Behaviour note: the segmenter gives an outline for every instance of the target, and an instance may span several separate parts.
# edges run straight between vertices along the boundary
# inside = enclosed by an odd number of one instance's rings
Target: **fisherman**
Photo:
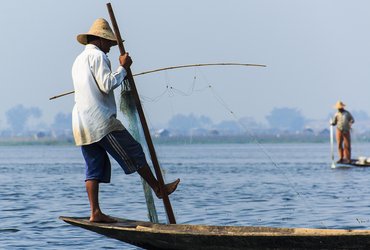
[[[336,133],[336,137],[338,148],[339,159],[336,163],[343,163],[347,164],[351,162],[351,140],[350,133],[351,127],[354,122],[354,119],[350,112],[344,109],[345,105],[342,101],[338,101],[335,105],[334,108],[338,110],[331,122],[331,125],[337,126]]]
[[[105,19],[100,18],[95,21],[88,32],[77,36],[77,41],[86,46],[83,52],[77,56],[72,68],[72,75],[75,93],[75,103],[72,114],[73,133],[76,145],[81,147],[82,153],[86,163],[86,176],[85,183],[91,210],[90,222],[116,222],[113,218],[103,213],[99,205],[99,183],[110,183],[111,171],[111,165],[107,152],[118,162],[126,174],[137,172],[150,186],[158,198],[162,198],[159,184],[148,165],[142,147],[130,134],[116,117],[116,107],[114,91],[123,81],[132,62],[131,58],[127,53],[119,57],[119,67],[115,72],[111,72],[111,65],[107,55],[111,47],[117,45],[117,39],[108,23]],[[173,182],[165,185],[163,191],[169,194],[175,191],[180,180],[178,179]]]

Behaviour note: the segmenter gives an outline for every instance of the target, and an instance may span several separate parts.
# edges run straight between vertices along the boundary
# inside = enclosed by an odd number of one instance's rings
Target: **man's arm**
[[[91,66],[92,73],[101,91],[107,94],[119,86],[127,75],[127,71],[126,70],[123,66],[119,66],[116,72],[111,71],[109,59],[103,54],[101,54],[101,55],[93,59],[92,68]],[[124,64],[127,68],[127,62],[123,61]],[[120,62],[121,64],[121,59]]]
[[[351,113],[349,113],[350,117],[350,122],[349,120],[350,124],[353,124],[355,121]]]

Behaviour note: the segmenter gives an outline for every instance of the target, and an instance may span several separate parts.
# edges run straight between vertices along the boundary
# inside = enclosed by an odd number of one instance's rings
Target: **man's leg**
[[[350,132],[343,132],[344,152],[344,158],[350,160],[351,160],[351,145]]]
[[[82,146],[81,149],[83,155],[86,163],[86,172],[85,185],[88,196],[89,201],[91,210],[90,221],[93,222],[112,222],[116,221],[104,214],[102,212],[99,205],[99,183],[110,183],[111,167],[108,155],[105,150],[96,143]]]
[[[342,161],[343,159],[343,145],[342,147],[343,141],[343,137],[342,133],[338,128],[336,131],[336,135],[337,145],[338,149],[339,161]]]
[[[146,166],[142,167],[137,171],[142,178],[146,181],[153,190],[158,198],[162,198],[162,194],[161,194],[159,186],[159,182],[157,180],[154,176],[151,170],[148,165],[144,165]],[[166,184],[165,185],[165,191],[168,195],[174,192],[176,189],[180,181],[180,179],[178,179],[173,182]]]
[[[105,149],[120,165],[127,175],[136,172],[146,181],[153,190],[158,198],[162,198],[162,193],[161,195],[159,184],[148,165],[145,155],[141,146],[131,135],[127,130],[115,131],[110,133],[101,140],[101,144]],[[179,178],[173,182],[165,185],[165,191],[168,195],[175,191],[180,181]]]
[[[102,212],[99,205],[99,182],[96,180],[87,180],[85,183],[89,201],[90,203],[91,210],[90,221],[93,222],[115,222],[116,220],[102,213]]]

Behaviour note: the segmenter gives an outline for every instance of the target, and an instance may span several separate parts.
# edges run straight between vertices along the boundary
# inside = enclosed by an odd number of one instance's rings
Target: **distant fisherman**
[[[76,145],[81,146],[82,153],[86,163],[86,176],[85,183],[91,210],[90,221],[95,222],[115,222],[115,220],[101,211],[99,204],[99,183],[110,183],[111,173],[111,165],[107,152],[118,162],[126,174],[137,172],[152,188],[158,198],[162,198],[158,182],[148,165],[142,147],[129,133],[116,117],[116,106],[114,94],[114,89],[120,86],[126,75],[132,61],[127,53],[119,57],[119,67],[115,72],[111,72],[111,64],[106,54],[110,51],[111,47],[117,45],[117,40],[115,35],[105,19],[97,19],[91,27],[88,33],[78,35],[77,39],[79,43],[86,45],[84,50],[76,59],[72,68],[72,75],[75,93],[75,103],[72,114],[73,133]],[[178,179],[164,187],[167,194],[174,192],[180,180]]]
[[[338,110],[333,119],[331,125],[337,126],[336,134],[336,138],[338,146],[338,150],[339,158],[338,163],[350,163],[351,159],[351,138],[350,133],[351,127],[354,122],[354,119],[350,112],[344,109],[345,105],[342,101],[338,101],[334,107]]]

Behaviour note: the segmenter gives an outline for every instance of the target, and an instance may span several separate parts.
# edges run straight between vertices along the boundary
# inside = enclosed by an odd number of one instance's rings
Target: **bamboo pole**
[[[162,71],[178,69],[183,68],[196,67],[215,66],[247,66],[262,67],[266,67],[266,65],[258,64],[235,63],[232,62],[223,62],[219,63],[209,63],[191,64],[181,65],[165,67],[152,70],[144,71],[139,73],[133,74],[133,76],[137,76],[154,73]],[[49,100],[51,100],[68,95],[74,93],[74,91],[69,91],[49,98]]]
[[[53,96],[48,99],[50,100],[56,99],[70,94],[72,94],[76,91],[71,91],[67,92]]]
[[[161,71],[172,70],[182,68],[196,67],[215,66],[249,66],[262,67],[266,67],[266,65],[258,64],[252,64],[240,63],[226,62],[223,62],[219,63],[210,63],[190,64],[185,65],[171,66],[167,67],[151,70],[135,74],[134,76],[139,76],[141,75],[153,73]]]
[[[168,195],[165,191],[164,186],[164,182],[155,150],[149,130],[144,113],[142,107],[140,99],[138,94],[133,76],[130,67],[127,71],[127,79],[129,82],[131,91],[134,98],[137,110],[144,133],[154,168],[158,182],[159,182],[160,188],[161,193],[165,209],[167,214],[168,220],[170,224],[176,224],[176,221]],[[107,3],[108,10],[112,24],[117,40],[118,45],[121,55],[126,53],[121,37],[120,33],[113,10],[111,4]]]

